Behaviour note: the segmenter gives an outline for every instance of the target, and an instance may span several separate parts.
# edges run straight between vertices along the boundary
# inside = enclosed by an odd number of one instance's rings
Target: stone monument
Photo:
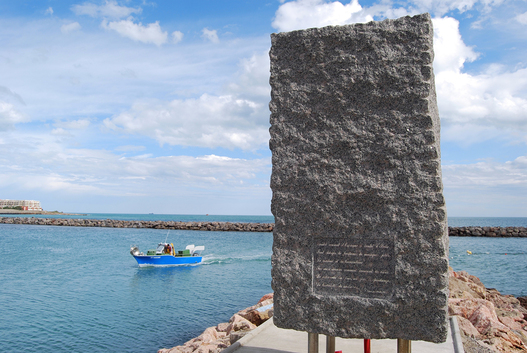
[[[279,327],[348,338],[391,338],[444,342],[447,336],[448,264],[447,222],[440,167],[440,130],[433,71],[433,28],[429,13],[418,16],[360,24],[308,29],[272,35],[270,84],[272,88],[270,142],[273,165],[271,181],[272,209],[275,219],[272,265],[272,284],[275,294],[275,324]]]

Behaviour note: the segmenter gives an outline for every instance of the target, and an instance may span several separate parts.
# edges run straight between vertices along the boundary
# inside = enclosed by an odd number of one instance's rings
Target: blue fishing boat
[[[202,262],[201,252],[204,250],[204,246],[189,245],[183,250],[176,251],[173,244],[166,243],[159,243],[155,250],[148,250],[146,254],[140,251],[138,247],[134,245],[131,246],[130,253],[136,260],[139,266],[165,266],[182,265],[197,264]]]

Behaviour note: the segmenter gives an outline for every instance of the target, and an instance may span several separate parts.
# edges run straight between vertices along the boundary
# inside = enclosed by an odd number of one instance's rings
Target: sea
[[[263,295],[271,292],[272,233],[218,232],[144,229],[65,227],[0,224],[1,263],[0,268],[0,352],[37,352],[41,353],[74,352],[111,352],[152,353],[161,348],[173,347],[201,334],[205,328],[227,321],[235,312],[255,304]],[[450,237],[450,265],[457,271],[464,270],[480,278],[487,287],[495,288],[504,294],[527,296],[527,238],[510,238]],[[192,244],[205,246],[203,264],[172,267],[139,267],[129,252],[130,245],[137,245],[143,252],[166,240],[179,248]],[[160,215],[154,214],[84,214],[55,217],[99,219],[186,221],[272,222],[273,216]],[[527,226],[527,218],[460,218],[450,217],[449,226]]]

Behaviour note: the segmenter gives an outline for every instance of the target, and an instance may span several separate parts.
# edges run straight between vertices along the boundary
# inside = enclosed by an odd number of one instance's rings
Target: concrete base
[[[292,330],[282,329],[275,327],[272,318],[223,351],[225,353],[307,353],[308,349],[308,333]],[[420,341],[412,341],[412,352],[439,353],[464,353],[462,345],[456,344],[459,339],[459,332],[457,332],[457,324],[451,324],[451,329],[446,342],[438,344]],[[343,339],[337,337],[335,341],[335,350],[345,353],[362,353],[364,348],[364,341],[361,339]],[[384,340],[371,340],[371,353],[397,353],[397,340],[393,339],[386,339]],[[326,353],[326,339],[324,335],[319,335],[319,353]]]

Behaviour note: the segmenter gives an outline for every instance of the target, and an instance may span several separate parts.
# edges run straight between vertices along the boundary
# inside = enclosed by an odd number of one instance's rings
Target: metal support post
[[[335,353],[335,337],[333,336],[326,335],[326,353]]]
[[[308,353],[318,353],[319,343],[319,335],[315,333],[312,333],[308,332]]]
[[[369,339],[364,339],[364,353],[371,353],[371,340]]]
[[[411,353],[411,341],[409,340],[401,339],[397,339],[397,352],[400,353]]]

